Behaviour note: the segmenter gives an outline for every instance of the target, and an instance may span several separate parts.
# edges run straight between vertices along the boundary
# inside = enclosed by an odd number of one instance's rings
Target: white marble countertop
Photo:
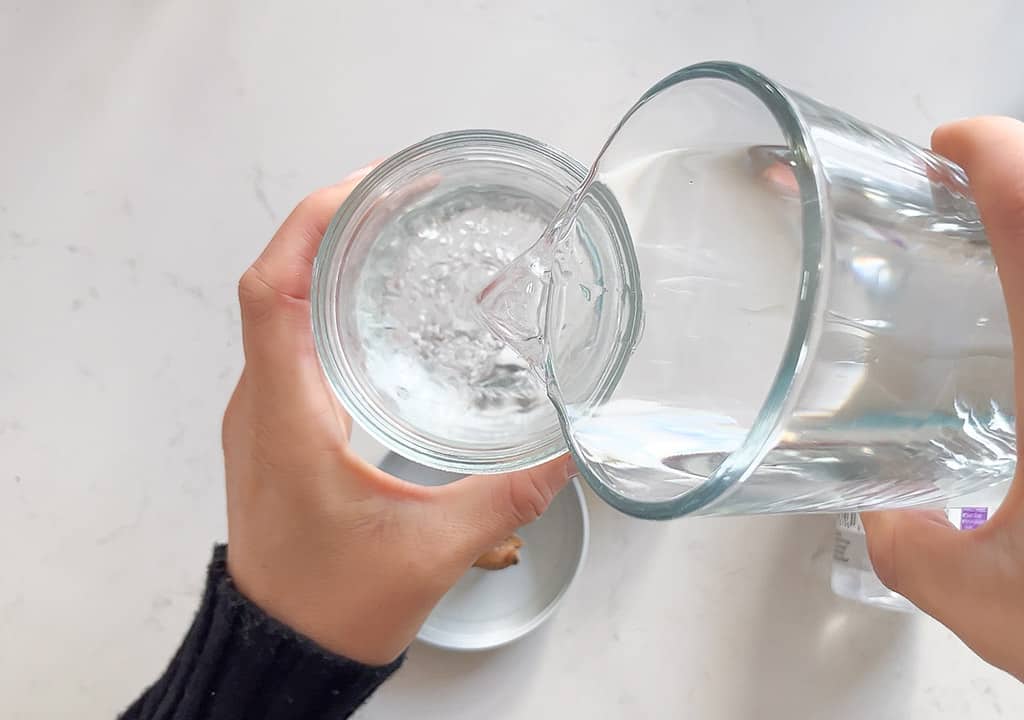
[[[163,667],[191,619],[211,544],[225,535],[218,422],[241,362],[235,281],[290,208],[308,191],[437,130],[486,126],[524,132],[588,160],[618,116],[651,82],[675,68],[710,57],[741,60],[837,106],[923,142],[937,121],[978,113],[1024,114],[1024,85],[1020,84],[1024,6],[1009,2],[760,3],[736,0],[389,2],[145,0],[3,0],[0,17],[0,484],[0,718],[100,718],[113,716]],[[559,612],[541,631],[513,646],[487,654],[460,655],[414,646],[406,667],[362,710],[362,718],[826,718],[830,720],[1022,717],[1024,689],[971,655],[947,630],[924,618],[892,615],[839,601],[827,589],[831,519],[785,518],[643,523],[618,515],[589,495],[594,535],[588,565]]]

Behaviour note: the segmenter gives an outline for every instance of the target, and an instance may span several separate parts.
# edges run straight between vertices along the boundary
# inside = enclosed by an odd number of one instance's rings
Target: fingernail
[[[376,166],[380,164],[380,160],[377,159],[351,172],[343,178],[340,182],[343,183],[363,177],[373,170]]]
[[[575,460],[575,457],[570,453],[565,464],[566,479],[570,480],[579,475],[579,470]]]

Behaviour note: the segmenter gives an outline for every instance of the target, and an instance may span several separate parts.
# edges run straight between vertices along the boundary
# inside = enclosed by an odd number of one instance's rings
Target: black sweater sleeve
[[[347,718],[400,666],[403,657],[386,667],[370,667],[333,654],[264,613],[236,589],[226,568],[226,545],[214,549],[201,606],[183,642],[163,675],[121,715],[123,720],[301,720]]]

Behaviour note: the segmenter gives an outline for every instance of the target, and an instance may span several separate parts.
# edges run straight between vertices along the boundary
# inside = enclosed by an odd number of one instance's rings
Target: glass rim
[[[339,272],[331,267],[339,251],[344,251],[347,230],[360,223],[365,203],[395,180],[406,180],[403,174],[409,165],[440,154],[455,151],[445,162],[460,163],[466,161],[465,149],[527,154],[529,159],[547,161],[554,170],[564,173],[576,189],[587,177],[587,168],[567,154],[547,144],[520,134],[488,129],[465,129],[433,135],[390,156],[368,173],[340,206],[326,229],[314,261],[310,296],[311,318],[315,348],[326,380],[344,407],[366,432],[379,443],[411,460],[436,469],[463,474],[506,472],[534,467],[565,453],[567,448],[560,421],[552,424],[552,433],[528,444],[517,446],[501,453],[489,452],[474,456],[470,448],[445,447],[403,430],[387,413],[383,413],[363,390],[346,353],[332,341],[332,327],[337,328],[337,309],[335,301]]]
[[[828,284],[828,265],[822,262],[831,249],[831,228],[824,172],[812,142],[808,125],[786,89],[754,69],[739,63],[724,61],[707,61],[676,70],[649,88],[618,122],[597,156],[587,177],[590,182],[602,157],[622,128],[636,112],[663,91],[689,80],[710,79],[735,83],[752,93],[771,113],[786,141],[795,161],[793,169],[800,190],[802,263],[796,301],[791,320],[790,331],[773,380],[757,415],[739,448],[730,453],[705,481],[671,500],[643,502],[619,494],[594,475],[579,458],[567,419],[559,408],[559,419],[580,473],[601,499],[624,513],[644,519],[662,520],[683,516],[706,507],[738,487],[754,470],[768,452],[780,428],[791,413],[806,376],[805,366],[814,354],[821,328],[822,299]]]

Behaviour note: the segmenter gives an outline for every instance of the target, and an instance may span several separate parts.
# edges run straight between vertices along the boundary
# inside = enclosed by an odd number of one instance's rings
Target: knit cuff
[[[202,604],[182,645],[164,675],[124,714],[125,720],[159,718],[178,720],[251,718],[257,720],[336,718],[349,716],[403,663],[404,655],[386,667],[371,667],[335,654],[266,614],[238,591],[227,570],[225,545],[214,547]]]

